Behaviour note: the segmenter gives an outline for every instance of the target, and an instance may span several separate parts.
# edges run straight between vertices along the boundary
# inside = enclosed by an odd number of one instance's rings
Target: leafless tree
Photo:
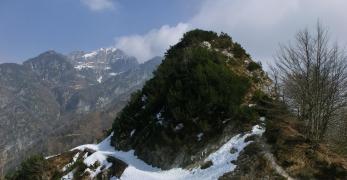
[[[279,73],[277,68],[273,66],[270,65],[269,68],[270,66],[270,77],[272,80],[273,87],[272,88],[272,93],[276,100],[279,100],[281,98],[281,94],[280,90],[281,90],[279,83]]]
[[[330,40],[326,29],[318,22],[313,34],[306,29],[297,34],[295,40],[295,44],[281,45],[278,53],[276,57],[276,67],[279,72],[282,91],[286,101],[291,108],[297,112],[299,119],[305,122],[307,131],[306,135],[314,141],[320,141],[323,137],[326,131],[328,123],[333,119],[337,111],[346,105],[347,76],[346,72],[347,68],[346,57],[345,52],[341,49],[337,43],[332,44]]]

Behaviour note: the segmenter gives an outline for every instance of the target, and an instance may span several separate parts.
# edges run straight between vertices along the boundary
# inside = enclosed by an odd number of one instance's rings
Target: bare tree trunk
[[[280,50],[277,57],[276,71],[280,72],[280,81],[283,94],[288,101],[288,105],[297,112],[299,119],[305,122],[306,126],[306,136],[317,142],[323,138],[329,122],[334,118],[336,111],[345,106],[347,82],[346,72],[347,66],[345,53],[339,49],[338,45],[331,46],[327,32],[318,22],[314,35],[306,29],[298,33],[296,37],[296,45],[280,46]]]

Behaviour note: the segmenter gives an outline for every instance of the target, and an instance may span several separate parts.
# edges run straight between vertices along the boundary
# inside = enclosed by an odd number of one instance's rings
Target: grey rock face
[[[51,83],[53,84],[51,85],[58,85],[62,83],[67,83],[71,81],[70,77],[74,74],[74,70],[73,66],[64,55],[57,53],[54,51],[48,51],[42,54],[41,54],[37,57],[28,60],[23,63],[24,66],[30,69],[37,74],[39,78],[44,81]]]
[[[124,106],[132,92],[141,88],[144,82],[152,77],[152,72],[161,61],[161,58],[155,58],[140,65],[134,57],[130,57],[120,50],[109,48],[104,48],[88,53],[80,51],[71,53],[66,56],[52,51],[48,51],[19,65],[9,63],[0,65],[0,177],[6,171],[15,167],[24,158],[34,153],[45,153],[49,154],[65,150],[81,143],[91,143],[102,136],[102,130],[109,128],[117,112]]]
[[[31,71],[23,66],[15,64],[2,64],[0,67],[0,119],[0,135],[1,139],[0,144],[0,171],[4,167],[11,167],[11,165],[21,158],[23,152],[29,147],[41,140],[41,137],[50,132],[56,124],[60,114],[59,109],[59,105],[55,100],[54,94],[45,86],[40,82],[38,77]],[[7,164],[8,161],[11,164]]]

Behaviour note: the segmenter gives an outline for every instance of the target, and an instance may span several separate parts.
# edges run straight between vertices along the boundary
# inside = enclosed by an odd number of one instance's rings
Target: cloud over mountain
[[[116,47],[124,50],[128,54],[136,57],[141,62],[143,62],[153,57],[153,56],[162,55],[169,47],[169,46],[174,44],[178,42],[184,33],[191,29],[190,25],[186,23],[180,23],[174,26],[165,25],[158,29],[154,29],[145,34],[141,35],[136,34],[136,35],[125,36],[120,38],[116,39]]]
[[[347,35],[344,33],[347,29],[347,25],[340,22],[347,18],[347,14],[344,9],[347,5],[347,1],[339,0],[326,1],[320,0],[319,1],[313,0],[302,1],[298,0],[289,1],[267,0],[262,1],[254,0],[236,0],[232,1],[226,0],[204,0],[200,2],[198,11],[189,19],[174,26],[165,25],[158,29],[154,29],[145,34],[139,35],[139,34],[120,37],[116,39],[116,46],[124,50],[128,53],[138,58],[142,61],[156,55],[162,55],[166,48],[178,41],[183,33],[194,28],[199,28],[221,32],[225,32],[231,35],[233,39],[239,42],[245,46],[246,50],[253,54],[255,59],[264,63],[272,62],[272,57],[279,43],[288,41],[300,29],[313,26],[318,20],[331,29],[330,33],[332,34],[334,39],[347,39]]]

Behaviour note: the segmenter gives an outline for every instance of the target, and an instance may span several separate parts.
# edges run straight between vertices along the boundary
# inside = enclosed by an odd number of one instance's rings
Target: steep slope
[[[146,82],[143,88],[132,95],[131,99],[115,120],[107,137],[98,144],[90,144],[82,145],[63,153],[46,158],[35,156],[22,163],[21,169],[7,178],[12,179],[124,179],[164,180],[202,179],[206,180],[227,179],[347,179],[347,159],[332,152],[323,144],[313,143],[302,135],[303,126],[287,108],[284,103],[271,97],[271,83],[261,68],[260,64],[254,62],[241,46],[233,41],[229,36],[223,33],[219,35],[213,32],[198,30],[194,30],[185,34],[182,40],[168,50],[162,63],[154,73],[154,77]]]
[[[68,57],[62,54],[58,53],[54,51],[47,51],[34,58],[32,58],[24,62],[22,65],[33,71],[44,85],[51,89],[51,91],[56,95],[56,99],[59,103],[61,107],[65,107],[68,99],[70,99],[72,95],[80,90],[85,88],[89,86],[89,83],[93,82],[92,78],[85,77],[80,75],[75,69]]]
[[[163,168],[184,167],[190,165],[201,157],[202,151],[212,151],[211,144],[217,145],[220,140],[231,136],[244,128],[243,124],[250,124],[256,121],[258,115],[248,105],[255,92],[261,93],[262,87],[266,85],[266,78],[259,65],[251,71],[248,68],[250,63],[254,63],[246,52],[226,34],[217,35],[216,33],[196,30],[186,34],[180,42],[168,50],[164,61],[158,68],[153,79],[149,80],[141,91],[133,95],[131,100],[114,122],[113,129],[112,144],[118,149],[127,151],[131,149],[135,149],[135,154],[148,163]]]
[[[75,73],[72,64],[68,61],[67,57],[54,51],[47,51],[34,58],[28,60],[23,63],[24,66],[31,69],[34,72],[44,81],[51,84],[49,85],[54,86],[65,84],[69,84],[75,80],[75,78],[73,74]]]
[[[108,179],[113,178],[134,179],[215,179],[232,170],[237,166],[230,161],[236,161],[239,153],[253,141],[247,140],[252,136],[260,136],[264,131],[263,124],[265,119],[262,113],[254,108],[259,100],[266,97],[265,91],[269,81],[259,64],[255,63],[240,45],[232,41],[229,35],[199,30],[195,30],[185,34],[182,40],[168,50],[162,63],[154,73],[154,77],[146,82],[143,88],[132,95],[131,99],[115,120],[109,136],[98,145],[82,145],[68,152],[49,158],[44,162],[49,164],[50,170],[46,169],[36,174],[43,174],[50,172],[51,176],[67,179]]]
[[[120,50],[108,50],[97,50],[95,56],[82,59],[90,63],[94,62],[95,68],[87,68],[89,73],[77,68],[80,61],[71,57],[52,51],[48,51],[26,61],[22,65],[14,64],[0,64],[0,71],[0,125],[0,132],[2,139],[0,143],[0,178],[3,173],[19,164],[18,162],[31,154],[41,152],[50,154],[63,151],[82,143],[91,143],[104,136],[103,130],[108,129],[117,113],[125,104],[131,93],[142,87],[143,83],[152,76],[152,72],[160,62],[162,58],[156,58],[143,64],[138,64],[135,58],[127,56]],[[105,76],[101,82],[96,81],[99,75]],[[81,57],[89,53],[80,53]]]
[[[346,179],[347,175],[347,157],[333,152],[332,149],[328,148],[327,143],[323,141],[318,144],[305,137],[304,133],[305,131],[305,126],[303,122],[298,120],[294,115],[290,113],[289,114],[287,108],[280,105],[274,108],[278,112],[272,112],[269,120],[267,124],[267,131],[265,135],[267,141],[271,146],[271,151],[274,157],[277,161],[289,175],[297,179]],[[278,111],[280,108],[280,114]]]
[[[109,105],[113,101],[115,101],[114,97],[122,97],[122,94],[129,94],[129,89],[137,89],[141,88],[144,82],[152,76],[151,72],[152,72],[161,61],[161,58],[155,58],[147,61],[143,64],[141,64],[135,68],[129,69],[129,70],[119,74],[111,76],[107,79],[105,79],[102,83],[91,86],[80,91],[76,93],[71,97],[67,103],[68,105],[65,110],[68,111],[83,111],[82,107],[89,109],[101,109]]]
[[[88,142],[95,142],[105,135],[103,131],[110,128],[114,119],[119,111],[122,109],[129,99],[131,93],[141,88],[146,80],[152,77],[152,72],[162,60],[161,58],[155,58],[140,65],[136,68],[113,77],[100,84],[92,86],[81,91],[75,94],[70,100],[77,100],[77,103],[68,103],[78,105],[76,106],[72,106],[66,110],[64,117],[65,119],[69,119],[61,128],[57,133],[53,133],[49,138],[47,147],[50,149],[46,152],[57,153],[66,150],[66,143],[71,147]],[[86,113],[80,113],[79,111],[84,109],[84,107],[88,106],[90,112]],[[77,106],[83,104],[85,106]],[[72,112],[68,110],[72,108]]]
[[[49,89],[40,83],[40,79],[35,74],[25,67],[15,64],[0,64],[0,134],[1,138],[0,145],[0,172],[6,167],[11,167],[24,157],[23,152],[29,148],[30,148],[42,140],[41,137],[50,132],[56,126],[60,116],[59,105],[55,100],[54,95]]]

